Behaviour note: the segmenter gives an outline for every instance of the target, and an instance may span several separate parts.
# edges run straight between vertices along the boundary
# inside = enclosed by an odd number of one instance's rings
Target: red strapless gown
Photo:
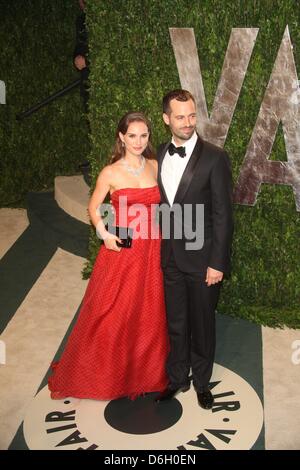
[[[134,239],[131,249],[124,248],[119,252],[110,251],[102,244],[97,256],[91,277],[87,287],[78,319],[71,333],[64,351],[59,362],[53,364],[54,371],[48,382],[52,399],[71,397],[105,400],[128,396],[132,398],[147,392],[160,391],[165,388],[168,382],[165,370],[165,363],[169,348],[167,333],[162,274],[160,267],[160,239],[140,239]],[[158,186],[142,189],[126,188],[115,191],[111,197],[115,210],[117,226],[119,222],[119,201],[121,196],[126,196],[129,209],[134,204],[143,204],[143,217],[147,219],[149,228],[153,220],[151,205],[159,202],[160,198]],[[135,214],[127,220],[137,219]]]

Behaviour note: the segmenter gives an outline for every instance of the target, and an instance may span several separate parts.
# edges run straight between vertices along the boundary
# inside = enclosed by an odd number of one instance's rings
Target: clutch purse
[[[106,230],[110,233],[114,235],[115,235],[122,240],[122,244],[117,241],[117,243],[116,241],[117,246],[124,248],[131,248],[132,244],[133,233],[133,229],[132,229],[128,227],[124,227],[109,225],[105,225]]]

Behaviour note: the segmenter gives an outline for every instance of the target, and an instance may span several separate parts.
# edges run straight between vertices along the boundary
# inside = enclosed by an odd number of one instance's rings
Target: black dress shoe
[[[211,409],[213,405],[214,401],[214,399],[212,393],[211,394],[210,390],[206,390],[202,392],[197,391],[198,404],[204,409]]]
[[[187,386],[176,388],[175,389],[167,388],[160,393],[155,399],[156,402],[158,402],[170,400],[175,397],[178,393],[187,391],[190,389],[190,385],[187,385]]]

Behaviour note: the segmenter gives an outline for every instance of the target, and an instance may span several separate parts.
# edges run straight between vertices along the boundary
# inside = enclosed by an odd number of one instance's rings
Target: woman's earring
[[[125,147],[125,143],[123,141],[122,143],[122,147]]]

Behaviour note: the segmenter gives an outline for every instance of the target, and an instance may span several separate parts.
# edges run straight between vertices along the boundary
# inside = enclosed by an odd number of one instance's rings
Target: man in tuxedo
[[[173,398],[177,393],[187,391],[190,387],[189,373],[192,368],[193,384],[196,391],[199,405],[206,410],[213,407],[213,397],[209,389],[215,353],[215,311],[224,274],[229,271],[231,242],[233,229],[232,208],[232,189],[230,161],[225,151],[201,139],[196,132],[196,112],[195,99],[189,91],[179,89],[169,92],[163,99],[163,120],[172,133],[172,141],[158,147],[158,182],[161,194],[162,205],[169,205],[170,227],[169,233],[164,232],[164,224],[162,223],[162,241],[161,262],[163,271],[170,350],[166,366],[169,379],[169,387],[159,394],[155,401],[161,402]],[[202,245],[189,241],[184,234],[197,231],[201,223],[204,237]],[[204,219],[199,221],[197,208],[202,205]],[[175,234],[180,223],[183,234],[179,239]],[[182,209],[181,213],[173,210],[176,206]],[[190,211],[184,211],[189,205]]]

